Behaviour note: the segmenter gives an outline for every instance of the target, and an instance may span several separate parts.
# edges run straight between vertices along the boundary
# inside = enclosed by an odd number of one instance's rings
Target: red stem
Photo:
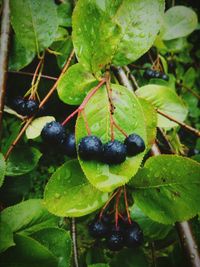
[[[105,210],[108,206],[114,197],[118,194],[119,190],[118,188],[118,190],[114,192],[103,207],[99,215],[99,219],[101,219],[103,214]]]
[[[116,198],[115,213],[115,223],[116,229],[118,229],[118,225],[119,215],[119,202],[121,194],[122,189],[120,188]]]
[[[91,135],[91,132],[87,119],[84,109],[81,111],[82,118],[83,117],[86,129],[88,135]]]
[[[78,107],[74,112],[69,115],[62,123],[63,126],[67,124],[70,120],[71,119],[80,111]]]
[[[128,137],[128,134],[116,123],[113,119],[113,125],[126,137]]]
[[[124,198],[126,209],[126,211],[128,219],[129,224],[131,224],[131,219],[129,209],[128,203],[127,194],[126,186],[124,186]]]

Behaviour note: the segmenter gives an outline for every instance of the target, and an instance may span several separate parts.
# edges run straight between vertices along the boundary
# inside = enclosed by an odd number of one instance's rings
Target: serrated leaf
[[[78,60],[89,70],[94,73],[103,68],[106,64],[113,63],[116,65],[125,65],[137,59],[145,53],[152,46],[160,27],[164,9],[164,0],[159,0],[151,1],[147,0],[141,1],[137,0],[127,1],[123,0],[119,1],[100,1],[80,0],[77,4],[74,11],[72,19],[73,31],[73,42]]]
[[[53,41],[58,27],[56,5],[50,0],[44,0],[46,1],[36,0],[33,1],[29,0],[10,0],[11,10],[11,20],[12,26],[14,30],[18,40],[25,48],[31,51],[38,53],[49,46]]]
[[[7,161],[6,171],[6,175],[9,176],[16,176],[21,175],[27,173],[31,171],[36,167],[39,160],[42,155],[39,150],[36,149],[36,148],[25,146],[20,146],[16,147],[9,157]]]
[[[14,71],[18,71],[26,66],[30,63],[31,63],[35,56],[35,54],[34,52],[29,50],[29,49],[24,48],[24,47],[17,39],[15,35],[14,34],[13,40],[11,44],[10,56],[9,57],[9,70]]]
[[[157,128],[156,130],[157,124],[157,115],[155,110],[153,106],[147,101],[145,99],[139,98],[139,101],[142,107],[145,119],[146,128],[147,140],[149,148],[151,147],[155,140],[156,136]]]
[[[140,97],[145,99],[150,102],[153,106],[159,109],[168,115],[182,122],[185,120],[188,112],[188,110],[185,104],[179,96],[170,88],[165,86],[152,84],[150,84],[139,88],[136,92],[136,94]],[[173,127],[178,126],[175,122],[171,121],[163,116],[162,116],[158,114],[158,127],[169,128]]]
[[[38,135],[39,137],[43,128],[46,124],[47,123],[52,122],[50,121],[55,121],[55,118],[52,116],[43,116],[45,117],[41,117],[37,118],[31,122],[31,123],[26,130],[26,137],[29,139],[34,139],[38,137]]]
[[[140,226],[143,232],[145,239],[149,241],[152,241],[164,239],[172,228],[172,227],[173,226],[169,225],[162,224],[152,220],[142,212],[142,211],[135,203],[130,210],[132,220],[136,221]]]
[[[3,154],[0,153],[0,187],[1,187],[3,183],[6,170],[6,165],[5,160]]]
[[[81,166],[88,180],[96,187],[100,190],[103,191],[109,192],[122,185],[128,182],[132,176],[136,173],[140,165],[144,155],[144,152],[134,157],[128,157],[124,163],[117,165],[108,165],[98,161],[84,161],[79,158]],[[112,98],[115,109],[113,117],[115,121],[127,134],[136,133],[140,135],[146,143],[146,131],[143,111],[137,99],[132,92],[128,91],[128,89],[122,86],[114,84],[111,84],[112,92]],[[92,134],[98,136],[104,144],[105,143],[111,140],[110,119],[110,107],[107,92],[105,86],[102,86],[97,92],[89,101],[85,108],[85,112],[89,127],[90,127]],[[78,145],[82,137],[87,136],[87,133],[83,117],[79,115],[76,125],[76,139]],[[114,128],[115,139],[123,142],[125,138],[123,134]]]
[[[198,23],[198,19],[196,13],[190,8],[183,6],[175,6],[167,10],[164,16],[164,23],[163,28],[161,32],[162,39],[165,40],[178,39],[176,38],[184,37],[188,35],[194,31],[197,27]]]
[[[200,164],[190,159],[173,155],[160,155],[149,159],[145,164],[144,168],[141,169],[133,179],[131,183],[134,189],[133,195],[135,202],[147,216],[154,220],[164,224],[172,224],[178,221],[188,220],[197,214],[200,210],[199,204],[200,200],[199,187],[200,189],[200,181],[199,177],[200,169]]]
[[[83,66],[79,63],[72,65],[62,77],[59,82],[57,88],[59,97],[64,103],[72,105],[77,105],[81,104],[88,92],[91,88],[98,84],[98,82],[94,76],[89,72],[85,70]]]
[[[25,267],[29,266],[34,267],[58,267],[58,259],[54,256],[52,252],[35,240],[30,237],[20,234],[16,234],[15,236],[15,240],[16,246],[10,248],[2,254],[0,256],[1,267]]]
[[[64,230],[65,229],[53,228],[45,228],[31,235],[31,237],[35,239],[36,240],[50,251],[52,252],[54,256],[58,259],[58,263],[57,267],[70,267],[71,265],[72,245],[71,236],[70,238],[70,233]]]
[[[108,197],[107,193],[103,193],[99,191],[90,184],[85,177],[79,165],[77,160],[73,160],[68,162],[63,165],[53,174],[45,188],[44,199],[44,204],[50,212],[59,216],[75,217],[79,217],[90,213],[96,210],[102,206],[106,201]]]

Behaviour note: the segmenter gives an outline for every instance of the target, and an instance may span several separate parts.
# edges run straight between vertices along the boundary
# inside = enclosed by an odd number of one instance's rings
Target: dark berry
[[[110,225],[112,220],[111,215],[107,213],[104,212],[101,217],[100,219],[100,214],[97,214],[96,216],[96,220],[100,220],[101,221],[105,224]]]
[[[98,219],[97,221],[96,219],[90,223],[89,226],[89,232],[92,237],[97,238],[103,238],[107,236],[109,231],[109,229],[107,225],[100,220]]]
[[[102,143],[100,139],[98,137],[94,136],[85,136],[87,137],[82,138],[79,144],[78,149],[79,155],[81,159],[86,160],[96,160],[100,158],[101,157],[102,149]]]
[[[31,116],[35,114],[38,110],[39,109],[39,105],[37,101],[36,103],[36,101],[32,99],[29,99],[25,101],[25,112],[27,116]]]
[[[122,231],[118,230],[113,230],[107,238],[106,240],[108,249],[112,250],[113,251],[118,251],[122,249],[124,245],[124,236]]]
[[[162,74],[161,78],[166,81],[169,81],[169,76],[165,74]]]
[[[126,145],[127,151],[127,155],[130,156],[134,156],[144,151],[145,149],[145,145],[144,141],[139,135],[135,134],[132,134],[130,135],[125,139],[124,144]]]
[[[15,98],[12,102],[12,106],[15,111],[19,114],[24,116],[26,115],[25,106],[25,101],[22,97],[19,97]]]
[[[125,161],[126,159],[126,155],[127,151],[126,150],[126,146],[122,143],[120,141],[114,140],[115,141],[110,141],[103,146],[103,153],[102,158],[103,162],[107,163],[108,164],[119,164]]]
[[[77,156],[76,148],[75,135],[73,133],[69,133],[71,134],[68,134],[64,140],[63,139],[62,146],[63,151],[67,156],[72,157],[73,157],[73,158]]]
[[[162,76],[160,75],[162,75],[159,71],[155,71],[153,77],[154,78],[161,78]]]
[[[143,242],[143,233],[141,229],[137,223],[136,222],[132,222],[132,224],[128,226],[124,232],[124,237],[126,246],[130,248],[133,248],[138,246],[142,244]]]
[[[144,77],[147,79],[152,78],[154,75],[154,70],[150,69],[146,69],[144,73]]]
[[[42,130],[41,135],[42,139],[47,143],[51,144],[55,144],[60,145],[65,138],[66,136],[65,132],[65,128],[58,122],[54,121],[51,122],[46,124]]]

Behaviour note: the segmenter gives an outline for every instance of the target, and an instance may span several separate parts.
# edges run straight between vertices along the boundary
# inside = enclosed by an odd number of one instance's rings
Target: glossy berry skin
[[[123,163],[126,159],[127,152],[126,147],[124,144],[119,141],[115,140],[114,141],[110,141],[103,146],[103,151],[102,158],[103,162],[104,162],[110,165],[113,164],[118,164]]]
[[[166,81],[169,81],[169,76],[165,74],[162,74],[161,78]]]
[[[137,247],[143,243],[143,233],[141,229],[137,223],[136,222],[132,222],[132,224],[128,226],[124,232],[125,245],[130,248],[134,248]]]
[[[75,137],[74,133],[71,133],[66,136],[66,137],[63,141],[61,147],[62,145],[63,152],[68,156],[74,158],[77,156],[76,147]]]
[[[106,241],[108,249],[110,249],[112,251],[118,251],[122,249],[124,245],[124,235],[122,231],[118,230],[113,230],[107,238]]]
[[[81,159],[86,160],[97,160],[101,157],[102,149],[102,143],[100,139],[98,137],[94,136],[87,136],[83,138],[82,138],[79,144],[78,149],[79,155]]]
[[[38,110],[39,109],[39,105],[37,101],[36,103],[36,101],[32,99],[29,99],[25,101],[25,110],[26,116],[31,116],[35,114]]]
[[[19,114],[25,116],[26,114],[25,105],[25,101],[22,97],[18,97],[14,99],[12,103],[12,105],[15,111]]]
[[[146,69],[144,73],[144,77],[147,79],[155,77],[154,76],[155,71],[151,69]]]
[[[126,145],[127,151],[127,155],[130,156],[134,156],[144,151],[145,149],[145,145],[144,141],[139,135],[135,134],[132,134],[130,135],[125,139],[124,144]]]
[[[54,121],[47,123],[42,130],[41,135],[42,138],[46,143],[54,145],[60,145],[62,143],[66,136],[65,132],[65,128],[58,122]]]
[[[92,221],[89,225],[89,231],[90,235],[94,238],[102,238],[107,237],[109,230],[108,226],[100,220],[96,220]]]

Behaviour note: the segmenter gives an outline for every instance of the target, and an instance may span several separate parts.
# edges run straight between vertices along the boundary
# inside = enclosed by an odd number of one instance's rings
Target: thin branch
[[[169,115],[158,109],[157,108],[157,113],[158,113],[163,116],[172,121],[176,123],[182,127],[186,129],[199,137],[200,137],[200,131],[199,131],[196,129],[184,123],[177,120],[173,117],[172,117]]]
[[[56,90],[58,83],[63,75],[66,71],[67,70],[74,55],[74,50],[73,50],[70,55],[64,67],[63,68],[61,73],[57,80],[54,84],[53,86],[48,93],[41,102],[39,106],[39,109],[41,109],[45,104],[54,92]],[[19,141],[23,135],[30,124],[33,120],[35,116],[31,116],[33,117],[29,118],[25,124],[16,138],[9,148],[6,154],[5,155],[5,160],[7,160],[7,159],[16,145]]]
[[[76,224],[75,218],[72,218],[71,223],[71,233],[73,244],[73,253],[74,265],[75,267],[79,267],[78,256],[78,252],[77,239]]]
[[[116,67],[112,66],[112,70],[114,71],[116,77],[120,84],[128,88],[127,89],[132,92],[133,91],[133,87],[131,83],[127,77],[123,69],[119,67]]]
[[[155,246],[154,242],[151,242],[150,244],[152,259],[153,267],[157,267],[156,259]]]
[[[8,71],[8,73],[14,74],[25,75],[30,76],[34,76],[34,73],[27,72],[21,71]],[[56,81],[58,78],[46,75],[43,75],[42,73],[41,78],[43,78]],[[38,76],[38,75],[39,74],[35,75]]]
[[[139,89],[139,86],[134,76],[131,72],[129,68],[127,67],[129,66],[124,66],[124,70],[126,71],[129,78],[132,82],[135,88],[135,89]]]
[[[10,27],[10,13],[9,0],[5,0],[3,1],[2,14],[1,27],[0,46],[0,133],[1,133],[4,104],[5,95],[6,91],[7,71],[8,67],[8,57],[9,47]]]

